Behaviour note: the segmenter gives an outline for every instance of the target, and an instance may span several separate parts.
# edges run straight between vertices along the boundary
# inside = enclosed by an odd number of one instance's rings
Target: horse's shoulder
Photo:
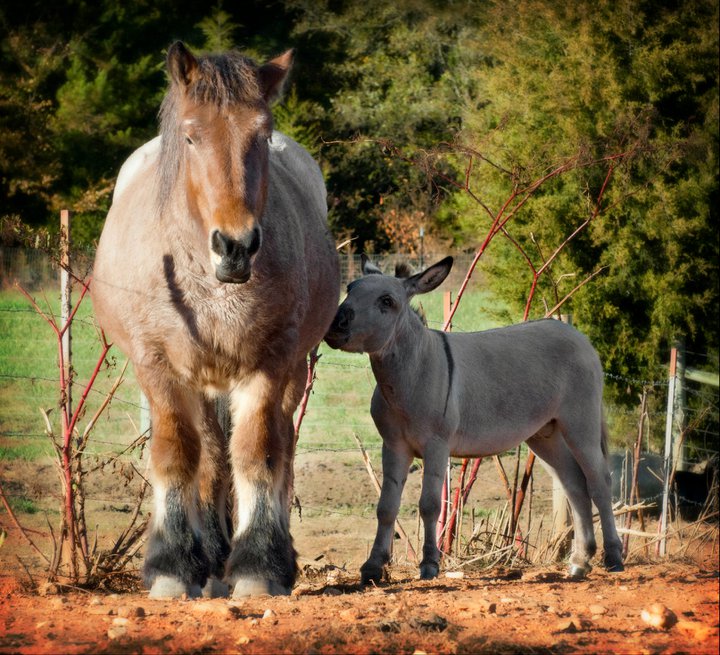
[[[161,142],[161,137],[157,136],[136,149],[123,164],[118,174],[115,187],[113,194],[113,200],[117,199],[131,184],[137,176],[144,173],[150,165],[154,164],[159,155]]]

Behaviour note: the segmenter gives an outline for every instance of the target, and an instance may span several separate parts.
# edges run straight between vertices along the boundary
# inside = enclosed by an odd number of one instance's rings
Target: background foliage
[[[52,226],[61,206],[74,210],[74,237],[91,245],[99,235],[119,166],[131,151],[156,133],[156,113],[165,88],[164,51],[178,37],[200,51],[238,47],[260,61],[294,46],[297,61],[283,101],[275,110],[277,126],[305,144],[320,159],[328,183],[332,225],[338,238],[354,236],[357,250],[417,252],[421,225],[428,250],[475,249],[510,190],[575,157],[586,163],[544,185],[508,227],[511,237],[539,264],[590,213],[608,167],[588,164],[611,154],[633,152],[614,173],[599,216],[554,263],[530,315],[541,316],[548,304],[600,267],[604,271],[572,299],[575,322],[596,344],[608,369],[627,376],[665,361],[670,340],[684,335],[690,350],[717,352],[718,296],[718,0],[642,1],[462,0],[352,1],[306,0],[227,2],[210,7],[186,0],[141,0],[134,2],[65,0],[58,3],[11,0],[0,6],[0,215],[8,225]],[[510,241],[498,239],[483,261],[494,292],[510,303],[513,319],[519,319],[528,288],[528,268]],[[469,173],[467,152],[482,153]]]

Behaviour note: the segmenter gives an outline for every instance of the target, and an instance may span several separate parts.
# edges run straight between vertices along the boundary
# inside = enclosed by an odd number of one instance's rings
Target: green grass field
[[[60,434],[58,347],[55,333],[18,290],[0,291],[0,457],[5,460],[19,458],[31,460],[52,453],[52,447],[46,433],[42,409],[49,415],[55,434]],[[379,448],[380,440],[369,414],[369,403],[374,383],[367,356],[336,351],[322,344],[316,382],[303,425],[297,450],[356,450],[355,433],[371,449]],[[91,451],[96,454],[117,452],[137,437],[140,424],[140,393],[131,365],[108,410],[95,427],[91,441]],[[101,352],[101,344],[93,318],[91,302],[86,297],[73,323],[72,340],[75,381],[72,398],[77,403]],[[454,329],[465,331],[497,326],[500,307],[487,294],[474,290],[464,298],[454,320]],[[78,425],[82,432],[118,376],[125,361],[124,355],[113,347],[108,358],[110,365],[104,367],[90,394],[86,410]],[[442,292],[438,291],[418,298],[415,304],[421,304],[430,326],[439,329],[442,325]],[[58,295],[44,297],[36,292],[34,297],[43,310],[57,317],[59,313]]]

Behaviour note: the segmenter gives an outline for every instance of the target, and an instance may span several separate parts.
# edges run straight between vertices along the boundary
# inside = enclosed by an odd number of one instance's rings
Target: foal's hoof
[[[568,573],[569,577],[573,580],[583,580],[592,569],[592,567],[588,564],[584,566],[575,564],[571,564],[568,569]]]
[[[177,578],[170,576],[157,576],[154,581],[149,592],[149,597],[154,599],[167,598],[180,598],[184,596],[191,598],[196,598],[202,595],[202,588],[198,585],[188,585]]]
[[[232,595],[233,599],[238,599],[250,596],[273,595],[271,596],[290,595],[290,589],[272,580],[260,578],[254,578],[249,577],[236,579]]]
[[[605,567],[608,572],[621,572],[625,570],[624,563],[620,561],[618,562],[605,562]]]
[[[377,584],[381,582],[383,575],[383,569],[374,565],[369,565],[366,563],[360,568],[361,576],[361,584],[366,585],[373,583]]]
[[[420,580],[430,580],[436,578],[439,574],[439,565],[433,562],[423,562],[420,566]]]

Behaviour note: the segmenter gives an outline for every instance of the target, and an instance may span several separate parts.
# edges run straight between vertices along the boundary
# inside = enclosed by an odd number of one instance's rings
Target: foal
[[[419,505],[425,537],[420,573],[422,580],[438,576],[440,552],[437,546],[436,525],[441,506],[441,491],[449,456],[474,457],[498,454],[525,441],[563,485],[572,508],[575,536],[569,571],[572,577],[581,578],[590,570],[589,560],[596,553],[591,500],[598,508],[602,527],[606,567],[615,572],[623,569],[620,543],[614,522],[607,462],[607,435],[602,413],[603,371],[597,354],[586,338],[570,326],[555,320],[545,320],[474,333],[447,333],[428,329],[408,302],[413,296],[437,289],[452,269],[450,256],[416,275],[399,278],[386,275],[364,258],[362,278],[351,283],[325,339],[331,347],[351,352],[368,352],[377,384],[371,401],[371,414],[382,437],[383,484],[377,511],[378,529],[370,557],[361,568],[362,582],[379,581],[389,556],[402,491],[413,456],[424,459],[423,486]]]

